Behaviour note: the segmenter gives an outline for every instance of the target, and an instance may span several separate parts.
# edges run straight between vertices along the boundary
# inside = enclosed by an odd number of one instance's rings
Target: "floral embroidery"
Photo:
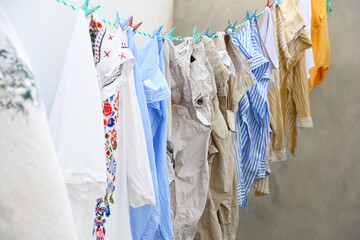
[[[118,118],[119,94],[118,92],[115,99],[115,95],[112,96],[104,102],[103,109],[104,120],[105,142],[105,149],[107,173],[107,184],[106,193],[104,197],[97,199],[97,203],[95,209],[95,215],[93,233],[96,237],[96,240],[103,240],[106,233],[105,229],[106,217],[110,217],[110,206],[109,201],[112,205],[114,203],[113,196],[115,189],[115,180],[117,163],[114,155],[117,147],[117,132],[116,125]]]
[[[106,126],[110,127],[113,127],[115,123],[115,119],[114,118],[110,118],[108,121],[108,125]]]
[[[35,82],[34,77],[31,71],[28,67],[19,56],[15,48],[9,39],[6,39],[5,46],[2,48],[0,48],[0,111],[7,109],[13,109],[17,112],[21,112],[25,115],[27,115],[28,111],[25,106],[26,102],[30,103],[37,108],[40,104],[38,100],[38,93]]]
[[[103,108],[103,113],[105,117],[109,117],[112,113],[112,108],[110,103],[106,102],[105,101]],[[106,120],[105,118],[104,121]]]

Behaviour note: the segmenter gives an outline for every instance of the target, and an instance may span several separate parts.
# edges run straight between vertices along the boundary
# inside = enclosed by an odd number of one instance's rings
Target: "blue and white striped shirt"
[[[246,212],[248,208],[248,201],[247,197],[255,178],[261,178],[265,177],[266,167],[267,163],[266,158],[267,149],[269,145],[270,119],[267,85],[270,79],[267,73],[269,62],[261,53],[260,48],[259,36],[254,21],[247,21],[245,26],[239,33],[233,35],[233,40],[235,44],[248,61],[250,69],[254,77],[255,83],[241,99],[235,121],[236,125],[235,144],[235,159],[237,167],[238,183],[238,196],[239,204]]]

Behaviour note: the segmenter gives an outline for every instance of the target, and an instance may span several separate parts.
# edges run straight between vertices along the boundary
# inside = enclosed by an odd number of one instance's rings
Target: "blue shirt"
[[[149,160],[153,183],[155,196],[159,195],[158,194],[158,188],[156,168],[155,159],[155,155],[153,145],[153,139],[152,132],[151,123],[147,106],[144,89],[143,83],[140,74],[139,66],[137,63],[137,52],[134,37],[133,29],[129,26],[127,35],[128,41],[128,46],[134,56],[136,62],[133,69],[135,85],[136,93],[141,114],[147,147],[148,156]],[[150,218],[152,214],[155,210],[156,206],[146,205],[141,207],[135,208],[130,207],[130,222],[133,240],[141,239],[149,222]]]
[[[238,196],[239,204],[246,212],[248,208],[248,201],[247,197],[255,178],[261,178],[265,177],[267,161],[266,156],[267,150],[269,143],[270,121],[270,114],[269,110],[267,86],[270,79],[267,73],[269,62],[261,53],[260,48],[259,36],[254,22],[247,21],[245,27],[240,31],[238,35],[234,34],[233,39],[235,44],[248,61],[248,63],[254,77],[255,83],[241,99],[239,105],[239,109],[235,118],[236,125],[235,144],[235,159],[237,167],[238,183]]]
[[[140,68],[140,72],[144,87],[147,101],[148,109],[151,125],[155,158],[158,189],[158,193],[156,197],[156,207],[150,217],[150,219],[143,235],[143,238],[158,239],[173,239],[170,204],[170,197],[168,177],[166,153],[167,132],[167,105],[166,100],[170,95],[170,91],[162,71],[162,45],[156,37],[150,39],[142,46],[138,50],[139,57],[138,61]]]

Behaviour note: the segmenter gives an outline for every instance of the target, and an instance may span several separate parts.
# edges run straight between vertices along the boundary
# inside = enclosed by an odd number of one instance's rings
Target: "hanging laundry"
[[[267,89],[270,78],[267,73],[269,62],[260,52],[259,37],[255,24],[253,20],[248,20],[242,30],[236,35],[235,33],[233,40],[235,44],[246,58],[249,64],[249,67],[254,77],[255,83],[247,92],[240,101],[236,119],[235,150],[235,155],[238,171],[238,184],[239,204],[244,210],[248,210],[248,201],[247,196],[253,183],[256,178],[264,178],[266,174],[267,160],[267,155],[269,143],[270,123],[270,114],[269,110]]]
[[[228,50],[232,55],[240,53],[235,46],[227,44],[225,42],[223,33],[218,33],[218,37],[217,42],[220,49],[217,48],[213,40],[206,37],[203,38],[206,55],[211,65],[213,72],[216,92],[212,102],[212,118],[211,125],[213,130],[210,138],[209,155],[209,163],[210,179],[206,205],[203,213],[198,225],[195,239],[235,239],[238,223],[238,208],[236,167],[234,159],[234,129],[229,128],[234,126],[235,118],[234,118],[240,99],[245,92],[244,87],[245,82],[240,77],[240,71],[236,75],[236,70],[226,50]],[[230,66],[234,67],[235,75],[234,75]],[[226,65],[221,56],[228,61]],[[227,41],[231,41],[227,35]],[[223,53],[220,56],[219,50]],[[238,76],[238,81],[234,78]]]
[[[160,61],[162,54],[159,48],[159,41],[157,37],[153,37],[138,49],[138,62],[141,76],[144,87],[151,124],[154,147],[156,167],[156,172],[158,187],[158,195],[156,196],[157,202],[156,209],[153,210],[151,217],[143,236],[146,238],[173,239],[170,208],[170,197],[168,179],[166,152],[167,109],[166,100],[171,94],[165,78],[160,68]]]
[[[133,27],[127,26],[127,34],[128,46],[132,53],[136,62],[133,69],[135,87],[143,124],[146,141],[147,149],[152,177],[155,196],[158,196],[158,185],[156,169],[155,157],[151,124],[148,110],[146,100],[143,83],[140,75],[140,71],[138,62],[137,51],[135,44]],[[155,210],[156,206],[150,205],[143,205],[145,206],[134,208],[130,206],[130,220],[133,240],[143,239],[144,233],[150,220],[151,215],[158,213],[157,221],[155,221],[157,224],[154,224],[153,228],[156,229],[159,221],[160,214],[158,210]],[[158,206],[158,199],[156,203]]]
[[[108,185],[106,194],[97,200],[94,218],[94,235],[99,238],[114,239],[121,235],[122,239],[132,239],[129,220],[129,205],[132,207],[138,207],[148,204],[155,205],[155,196],[151,174],[145,138],[138,101],[137,101],[132,69],[135,62],[132,54],[127,45],[126,33],[120,27],[114,35],[106,28],[102,28],[96,36],[94,50],[95,54],[94,58],[100,86],[103,105],[103,109],[106,143],[105,147],[107,158],[107,181]],[[117,142],[114,146],[113,139]]]
[[[1,187],[0,192],[1,196],[0,201],[1,214],[0,223],[1,239],[21,239],[25,240],[40,239],[62,239],[77,240],[76,233],[70,205],[64,182],[57,159],[55,150],[50,133],[43,103],[39,96],[35,78],[23,47],[13,27],[0,6],[0,135],[0,146],[1,164],[0,173]]]
[[[275,83],[274,70],[277,69],[279,64],[278,59],[277,52],[277,48],[274,36],[274,25],[272,17],[271,10],[269,7],[266,7],[261,27],[260,29],[258,21],[256,18],[255,23],[256,29],[259,34],[259,42],[261,50],[261,52],[264,56],[269,62],[268,74],[270,78],[269,84],[268,86],[268,90],[270,90]]]
[[[269,62],[269,67],[267,72],[270,78],[267,88],[269,92],[273,87],[277,89],[275,91],[279,89],[278,86],[273,86],[275,83],[275,78],[274,71],[278,69],[279,62],[278,64],[277,48],[275,43],[274,32],[273,30],[274,26],[272,19],[271,13],[271,9],[268,7],[266,7],[261,28],[260,30],[259,24],[257,19],[254,20],[256,29],[259,34],[259,44],[261,52],[264,56]],[[268,164],[272,133],[271,129],[270,131],[269,147],[267,148],[266,159],[266,176],[263,178],[256,178],[254,181],[255,196],[264,196],[269,194],[269,183],[268,178],[271,173],[269,163]],[[270,129],[273,124],[274,126],[274,119],[272,119],[270,103],[269,101],[270,117]],[[280,94],[278,94],[278,100],[280,100]]]
[[[296,122],[298,117],[299,124],[301,128],[311,128],[313,125],[310,110],[310,103],[306,70],[305,50],[311,47],[311,42],[305,28],[305,24],[300,11],[295,4],[295,0],[289,0],[278,6],[281,10],[279,16],[288,16],[285,18],[279,19],[278,24],[283,23],[285,40],[288,47],[288,56],[283,59],[286,66],[286,73],[281,75],[281,99],[284,121],[284,130],[288,147],[292,155],[295,155],[295,151],[297,142],[297,129]]]
[[[273,87],[268,91],[270,114],[270,126],[272,131],[271,136],[269,151],[269,155],[268,162],[282,161],[286,160],[286,151],[284,145],[284,140],[283,119],[281,103],[280,86],[280,72],[283,71],[286,67],[281,60],[282,55],[279,54],[280,51],[287,52],[287,47],[286,43],[280,45],[280,41],[283,39],[283,31],[280,25],[279,27],[277,21],[278,18],[276,9],[279,7],[273,6],[270,12],[267,8],[264,18],[263,23],[261,27],[261,34],[266,38],[270,36],[272,30],[265,31],[268,25],[272,23],[273,27],[274,47],[275,47],[276,57],[278,61],[277,68],[273,69],[273,73],[274,83]],[[280,40],[278,38],[278,31],[282,33]],[[270,20],[270,16],[271,18],[271,23]]]
[[[327,19],[326,4],[326,0],[311,0],[312,13],[311,28],[311,39],[313,46],[314,57],[315,65],[310,71],[311,75],[311,79],[309,81],[309,91],[311,91],[313,87],[323,81],[329,68],[330,60],[330,44]]]
[[[304,0],[300,1],[297,1],[297,5],[300,10],[305,23],[305,29],[308,34],[309,38],[311,38],[311,25],[312,13],[312,9],[311,4],[312,0]],[[315,65],[313,53],[313,47],[311,47],[305,50],[306,60],[306,69],[307,79],[311,78],[310,71],[310,69],[314,67]]]
[[[187,38],[184,42],[176,46],[170,46],[169,52],[171,72],[172,112],[172,131],[171,136],[174,147],[173,156],[174,160],[173,167],[169,175],[174,176],[171,192],[172,203],[174,239],[193,239],[195,235],[197,222],[200,218],[205,206],[209,183],[209,173],[207,160],[208,154],[208,144],[211,130],[210,125],[211,118],[210,107],[210,94],[212,91],[211,86],[210,77],[205,65],[205,54],[204,47],[202,42],[195,43],[194,38]]]
[[[79,239],[91,239],[92,235],[91,229],[93,224],[92,220],[93,216],[94,204],[97,198],[105,194],[106,185],[106,167],[103,136],[104,137],[101,100],[92,53],[92,49],[89,35],[88,26],[84,11],[79,11],[77,14],[77,20],[74,31],[68,50],[64,67],[50,117],[50,126],[61,168],[62,169],[70,198],[78,236]]]

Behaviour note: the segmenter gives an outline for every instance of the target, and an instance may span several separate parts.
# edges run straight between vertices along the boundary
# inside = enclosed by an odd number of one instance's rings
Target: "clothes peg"
[[[273,4],[274,6],[275,0],[270,4],[270,0],[267,0],[267,2],[266,6],[270,8],[272,8]]]
[[[198,42],[198,41],[204,33],[204,31],[203,31],[199,34],[197,36],[196,32],[197,28],[195,25],[193,35],[192,37],[195,39],[195,43]]]
[[[247,20],[251,20],[251,18],[249,16],[249,11],[247,9],[246,14],[246,18]]]
[[[169,39],[173,41],[178,40],[179,40],[183,37],[180,36],[172,37],[170,35]]]
[[[136,29],[144,22],[140,22],[134,26],[133,25],[133,16],[131,16],[131,18],[128,24],[128,26],[132,27],[134,32],[135,30],[136,32]]]
[[[172,37],[172,35],[174,32],[176,28],[175,26],[166,36],[167,37],[171,40],[173,41],[176,40],[180,40],[181,36]]]
[[[237,19],[233,25],[232,26],[229,19],[228,21],[228,28],[227,26],[226,30],[231,30],[231,32],[235,32],[236,25],[237,23]]]
[[[257,19],[262,15],[261,11],[258,15],[255,15],[254,19],[256,20]]]
[[[165,38],[165,36],[161,36],[160,34],[163,27],[163,25],[162,25],[155,31],[154,35],[156,36],[161,40]]]
[[[170,38],[176,29],[176,27],[175,27],[165,36],[168,37]]]
[[[262,15],[262,12],[259,13],[258,15],[256,15],[256,10],[254,14],[255,16],[253,17],[254,18],[254,20],[257,20]],[[257,9],[256,9],[257,10]]]
[[[283,3],[283,1],[279,1],[281,2],[277,2],[276,1],[275,6],[277,6]]]
[[[257,9],[254,10],[256,11],[252,14],[251,19],[256,19],[256,15]]]
[[[132,17],[131,15],[127,20],[126,20],[123,22],[120,21],[120,17],[118,11],[116,13],[116,21],[119,26],[121,26],[121,27],[123,31]]]
[[[86,17],[90,14],[102,6],[99,5],[93,8],[89,9],[88,10],[89,0],[85,0],[84,4],[83,5],[82,10],[83,10],[85,11],[85,15]]]
[[[208,27],[205,34],[207,37],[212,38],[216,33],[216,32],[211,34],[210,36],[209,33],[209,28],[211,27]]]

